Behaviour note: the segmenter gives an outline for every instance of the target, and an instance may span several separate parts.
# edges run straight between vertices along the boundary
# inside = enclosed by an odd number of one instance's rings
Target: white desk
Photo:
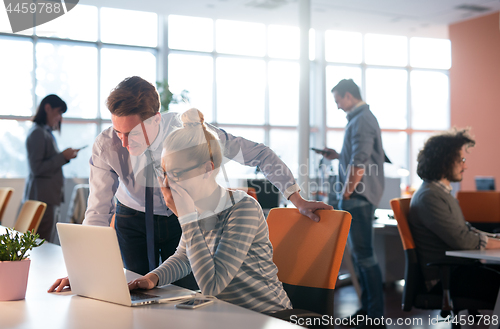
[[[480,259],[500,262],[500,249],[494,250],[495,249],[491,249],[487,250],[471,250],[451,251],[447,251],[446,254],[448,256],[467,258]]]
[[[460,251],[447,251],[445,255],[450,256],[477,259],[487,260],[494,261],[500,261],[500,250],[462,250]],[[500,320],[500,291],[499,291],[492,315],[497,315]],[[498,324],[495,325],[491,324],[489,328],[492,329],[498,328]]]
[[[189,329],[193,328],[214,329],[226,328],[231,329],[289,329],[301,327],[221,301],[196,310],[183,310],[175,309],[173,304],[160,304],[135,307],[128,307],[77,296],[69,292],[55,294],[45,292],[57,278],[67,276],[60,246],[48,243],[31,251],[31,264],[25,301],[0,302],[0,328],[19,329],[67,329],[82,328],[97,329],[104,328],[108,329],[147,328],[170,328]],[[0,226],[0,234],[4,233],[4,229]]]

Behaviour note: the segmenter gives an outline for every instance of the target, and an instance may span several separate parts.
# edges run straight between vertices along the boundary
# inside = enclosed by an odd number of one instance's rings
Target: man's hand
[[[322,202],[316,201],[310,201],[303,199],[299,192],[296,192],[291,195],[289,199],[296,207],[300,213],[308,217],[312,220],[316,222],[320,220],[318,215],[314,214],[314,211],[322,209],[333,210],[333,207]]]
[[[128,283],[129,290],[142,289],[148,289],[146,290],[152,289],[156,286],[159,280],[159,279],[157,275],[152,273],[148,273],[148,274],[144,276],[132,281]]]
[[[334,149],[326,148],[326,146],[323,150],[323,152],[321,153],[326,159],[331,160],[337,159],[340,157],[339,153],[337,153]]]
[[[64,290],[71,290],[71,289],[68,277],[64,277],[66,278],[61,278],[57,280],[56,281],[48,290],[49,294],[51,292],[60,292]],[[67,288],[67,289],[64,288],[68,287]]]

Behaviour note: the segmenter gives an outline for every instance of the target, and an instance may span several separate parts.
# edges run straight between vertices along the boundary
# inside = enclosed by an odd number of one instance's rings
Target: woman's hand
[[[57,280],[56,281],[48,290],[49,294],[51,292],[59,292],[63,291],[63,289],[70,291],[71,289],[68,277],[64,277],[66,278],[61,278]],[[67,288],[67,289],[64,288],[68,287]]]
[[[168,207],[179,217],[195,212],[195,207],[194,202],[191,197],[183,187],[179,184],[175,182],[170,182],[166,176],[164,181],[160,183],[163,196]]]
[[[64,158],[68,161],[76,157],[78,153],[79,149],[67,148],[62,153]]]
[[[172,194],[172,190],[171,190],[167,176],[165,175],[163,182],[159,177],[159,181],[162,193],[165,201],[168,208],[172,210],[177,217],[179,215],[178,214],[174,201]]]
[[[188,193],[179,183],[175,182],[170,182],[171,192],[175,205],[177,212],[177,217],[181,217],[195,212],[196,210],[194,202],[192,198]]]
[[[159,279],[157,275],[152,273],[148,273],[148,274],[144,276],[132,281],[128,283],[129,290],[142,289],[148,289],[146,290],[153,289],[158,283]]]

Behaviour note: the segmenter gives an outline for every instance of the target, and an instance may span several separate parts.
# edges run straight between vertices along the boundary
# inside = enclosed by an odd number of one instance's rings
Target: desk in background
[[[373,224],[374,230],[374,245],[375,253],[379,263],[382,273],[383,283],[389,283],[403,279],[404,279],[405,263],[405,257],[400,236],[397,226],[397,222],[394,218],[392,209],[377,209],[375,212],[375,220]]]
[[[36,248],[31,251],[31,264],[25,301],[0,302],[0,328],[33,329],[62,329],[87,328],[91,329],[164,328],[178,328],[189,329],[193,328],[214,329],[257,329],[262,328],[284,329],[301,328],[295,325],[221,301],[217,301],[212,304],[196,310],[183,310],[175,309],[174,304],[159,304],[134,307],[128,307],[78,296],[70,292],[56,294],[46,292],[56,279],[66,276],[66,270],[60,246],[45,242],[41,247]],[[6,230],[0,226],[0,235]]]

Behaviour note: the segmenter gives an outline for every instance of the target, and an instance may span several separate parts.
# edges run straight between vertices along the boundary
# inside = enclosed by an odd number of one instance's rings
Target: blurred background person
[[[55,236],[55,223],[60,219],[60,205],[64,200],[64,177],[61,167],[77,156],[79,149],[68,148],[61,152],[59,150],[52,131],[61,129],[62,114],[67,111],[67,105],[61,98],[52,94],[45,97],[41,102],[33,119],[33,125],[28,134],[26,141],[27,155],[28,159],[29,173],[25,186],[23,198],[23,203],[27,200],[36,200],[44,202],[48,205],[37,232],[43,238],[50,242],[54,242]]]
[[[354,319],[358,329],[373,327],[367,323],[358,320],[358,315],[364,315],[359,319],[364,319],[366,315],[372,319],[384,317],[384,301],[381,269],[375,254],[373,241],[374,233],[373,228],[374,212],[380,202],[384,188],[384,168],[385,154],[383,149],[380,126],[377,120],[366,103],[362,99],[360,89],[352,79],[343,79],[331,90],[337,107],[345,112],[348,122],[346,126],[342,149],[339,155],[334,149],[326,148],[321,151],[316,151],[329,160],[339,159],[339,179],[343,187],[339,200],[339,209],[350,212],[352,216],[352,221],[348,239],[348,243],[361,287],[361,308],[348,319]],[[380,326],[375,327],[386,328],[382,321]]]

